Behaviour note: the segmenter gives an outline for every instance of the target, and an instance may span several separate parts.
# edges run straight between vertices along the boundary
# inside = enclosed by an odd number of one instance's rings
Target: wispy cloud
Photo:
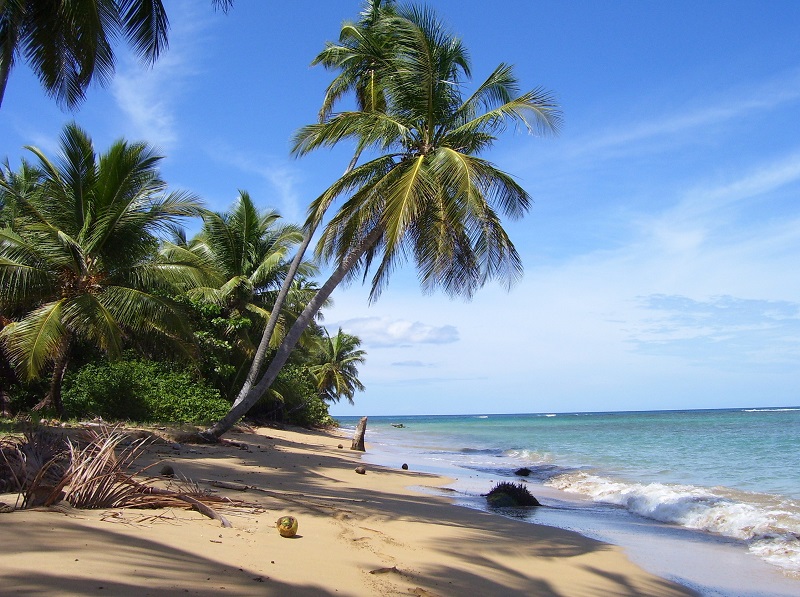
[[[175,100],[185,88],[188,79],[200,72],[191,66],[197,62],[191,58],[197,53],[202,41],[201,35],[210,21],[208,17],[210,10],[201,11],[199,6],[185,0],[170,5],[170,16],[171,28],[169,36],[170,45],[151,69],[144,68],[129,51],[126,55],[120,47],[121,58],[111,88],[112,94],[127,120],[126,134],[137,139],[143,139],[165,151],[173,149],[178,143],[178,131],[176,127]]]
[[[392,362],[390,365],[393,367],[398,367],[421,368],[430,368],[436,366],[432,363],[428,363],[416,360],[410,360],[406,361],[402,361]]]
[[[639,152],[643,143],[661,139],[673,146],[676,136],[692,132],[692,139],[698,139],[697,131],[710,126],[741,119],[753,114],[758,114],[800,101],[800,69],[784,73],[780,76],[759,82],[748,89],[732,88],[714,96],[702,98],[702,102],[681,113],[664,113],[607,134],[594,135],[590,138],[584,138],[571,145],[573,155],[590,155],[595,159],[603,156],[603,151],[616,149],[625,152]],[[614,152],[615,158],[620,154]]]
[[[741,367],[745,362],[750,366],[800,364],[800,304],[787,301],[775,301],[744,299],[730,296],[713,297],[707,300],[697,300],[677,295],[652,295],[640,299],[641,306],[652,314],[643,321],[644,326],[632,340],[638,352],[650,355],[663,355],[681,357],[693,363],[729,367]]]
[[[267,197],[254,197],[258,204],[265,202],[271,205],[277,206],[281,214],[286,220],[299,223],[305,220],[305,207],[309,202],[308,196],[301,199],[298,187],[298,169],[290,164],[286,159],[268,155],[254,154],[250,152],[244,152],[233,147],[225,146],[215,146],[211,157],[216,161],[234,167],[244,173],[254,175],[266,183],[270,192]]]
[[[384,317],[367,317],[344,320],[336,324],[350,333],[359,336],[364,344],[374,348],[404,346],[416,344],[444,344],[457,342],[460,338],[457,329],[451,325],[437,326],[414,321],[391,319]]]

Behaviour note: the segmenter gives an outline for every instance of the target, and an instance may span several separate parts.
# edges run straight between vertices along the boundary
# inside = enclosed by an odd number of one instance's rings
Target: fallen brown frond
[[[209,494],[187,480],[173,482],[166,488],[153,486],[153,479],[138,480],[133,476],[142,474],[149,466],[132,472],[135,462],[155,439],[152,435],[132,440],[129,435],[114,428],[94,427],[87,430],[79,443],[67,438],[65,450],[54,452],[50,460],[41,461],[46,450],[32,450],[24,444],[3,443],[1,461],[11,473],[10,477],[14,484],[12,491],[23,491],[25,496],[23,507],[51,506],[63,500],[77,509],[131,508],[192,508],[209,517],[220,521],[223,526],[231,526],[229,521],[211,506],[233,509],[253,508],[253,505]]]

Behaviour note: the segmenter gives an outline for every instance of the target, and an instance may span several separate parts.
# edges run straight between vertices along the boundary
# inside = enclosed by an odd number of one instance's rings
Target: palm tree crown
[[[321,397],[337,403],[344,396],[352,405],[355,392],[365,390],[364,386],[358,378],[358,368],[365,360],[366,353],[359,348],[361,342],[359,337],[344,333],[340,327],[336,335],[332,337],[325,329],[324,336],[319,339],[318,364],[312,365],[309,369],[316,381],[318,391]]]
[[[201,208],[198,200],[181,192],[168,192],[158,172],[159,157],[146,144],[117,141],[105,154],[97,156],[89,136],[72,123],[62,132],[60,160],[53,162],[36,148],[28,148],[38,159],[36,182],[24,185],[15,184],[19,177],[0,176],[0,188],[6,202],[13,203],[16,214],[12,226],[0,230],[0,307],[3,313],[23,313],[17,320],[4,327],[0,337],[10,359],[26,379],[38,377],[48,362],[55,362],[53,391],[60,391],[60,379],[66,367],[71,341],[77,337],[87,340],[115,357],[120,353],[125,335],[147,335],[150,339],[176,340],[185,332],[183,320],[165,294],[175,288],[199,283],[199,270],[186,264],[171,262],[158,255],[158,236],[185,217],[199,215]]]
[[[306,229],[315,229],[338,197],[347,198],[323,229],[316,254],[333,262],[334,271],[289,331],[259,382],[245,388],[229,413],[203,434],[209,438],[218,437],[234,424],[271,385],[307,325],[338,284],[360,274],[366,277],[375,264],[369,300],[377,299],[395,268],[413,257],[423,289],[429,293],[440,288],[450,295],[469,297],[489,280],[499,279],[510,286],[523,272],[520,257],[502,226],[501,217],[519,218],[527,212],[531,199],[525,190],[510,176],[479,155],[489,149],[509,123],[521,125],[533,132],[557,131],[561,114],[549,93],[539,89],[520,94],[511,66],[502,64],[467,97],[464,90],[471,74],[467,52],[460,40],[446,31],[429,10],[412,8],[379,13],[368,29],[371,37],[388,41],[380,46],[380,60],[352,61],[360,66],[347,75],[354,51],[326,49],[324,65],[339,69],[344,78],[329,89],[325,104],[334,105],[337,89],[355,89],[356,73],[373,72],[385,106],[374,103],[368,109],[334,113],[323,106],[323,121],[304,127],[295,135],[293,152],[298,156],[348,139],[357,142],[357,155],[366,149],[374,154],[370,160],[349,170],[310,206]]]
[[[424,291],[442,289],[448,294],[469,297],[488,280],[500,278],[510,285],[523,271],[517,252],[502,227],[500,217],[519,218],[527,212],[531,197],[513,178],[479,156],[489,148],[511,120],[535,133],[558,129],[560,115],[551,96],[540,88],[520,95],[511,66],[502,64],[470,95],[464,98],[464,85],[471,75],[467,53],[460,41],[445,31],[430,11],[410,8],[384,18],[377,28],[392,36],[394,49],[379,72],[387,102],[385,110],[340,112],[323,122],[302,128],[296,136],[294,151],[298,155],[351,138],[377,151],[377,156],[343,176],[312,204],[308,221],[319,221],[337,196],[351,195],[324,229],[317,254],[340,262],[370,234],[378,236],[351,273],[364,272],[377,261],[369,299],[377,298],[395,267],[413,255]]]
[[[47,93],[56,99],[64,108],[75,109],[83,100],[92,80],[104,86],[113,76],[115,59],[112,43],[117,37],[125,38],[140,59],[147,64],[154,63],[168,43],[169,20],[161,0],[0,0],[0,101],[1,105],[9,75],[19,55],[23,55],[40,80]],[[224,11],[229,9],[234,0],[211,0],[214,6]]]

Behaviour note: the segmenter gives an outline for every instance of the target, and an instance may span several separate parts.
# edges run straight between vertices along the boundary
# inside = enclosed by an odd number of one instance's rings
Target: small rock
[[[401,467],[404,470],[408,470],[408,468],[409,468],[407,463],[403,463]]]
[[[343,444],[338,444],[338,448],[341,449],[343,448]]]
[[[167,464],[160,469],[159,474],[160,476],[165,477],[174,477],[175,473],[174,469],[171,465]]]
[[[515,471],[515,475],[527,477],[531,474],[531,470],[527,467],[523,467]]]
[[[364,475],[366,473],[366,469],[362,466],[360,466],[355,469],[355,471],[356,473]]]

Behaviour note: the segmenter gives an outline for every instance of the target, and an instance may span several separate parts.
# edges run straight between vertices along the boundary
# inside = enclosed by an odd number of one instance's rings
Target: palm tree
[[[162,0],[0,0],[0,106],[3,99],[9,75],[19,55],[23,55],[40,80],[47,93],[68,109],[74,109],[82,102],[89,84],[94,81],[104,85],[109,82],[114,72],[115,57],[111,41],[119,37],[124,37],[144,64],[153,64],[168,44],[169,21]],[[224,11],[229,9],[234,0],[212,0],[214,6]]]
[[[366,352],[358,348],[361,344],[359,337],[344,333],[340,327],[337,333],[332,338],[326,329],[324,336],[320,338],[318,356],[319,363],[308,368],[315,378],[320,397],[333,402],[338,402],[343,397],[347,398],[348,402],[353,404],[353,397],[356,391],[363,391],[365,388],[358,378],[358,368],[365,360]]]
[[[188,333],[180,313],[165,295],[179,286],[201,283],[201,271],[187,263],[171,262],[157,254],[159,234],[185,217],[200,215],[202,207],[194,197],[178,192],[169,192],[157,169],[161,158],[147,144],[116,141],[105,154],[98,156],[88,135],[75,124],[66,125],[61,137],[61,154],[55,163],[34,147],[27,147],[38,159],[39,179],[22,193],[4,177],[0,182],[7,199],[12,197],[17,213],[13,226],[0,229],[0,309],[15,319],[0,332],[0,342],[22,379],[37,378],[50,363],[53,368],[48,399],[61,414],[60,386],[68,364],[71,346],[76,339],[88,341],[113,357],[120,355],[126,337],[144,337],[165,342],[177,342]]]
[[[339,283],[360,274],[365,277],[375,264],[369,300],[375,300],[387,283],[391,272],[408,257],[414,257],[423,291],[441,289],[451,296],[469,297],[489,280],[499,279],[510,285],[523,273],[520,258],[502,226],[500,217],[519,218],[525,214],[531,201],[526,191],[510,176],[481,157],[509,122],[525,125],[532,133],[557,130],[561,116],[551,96],[540,88],[520,95],[511,67],[502,63],[468,98],[463,98],[463,85],[469,78],[469,63],[461,41],[448,34],[430,11],[412,8],[381,20],[378,25],[393,35],[393,50],[386,69],[379,72],[387,97],[386,111],[344,112],[298,131],[294,148],[298,156],[345,139],[362,140],[372,134],[372,147],[379,155],[346,173],[311,205],[307,222],[318,222],[334,200],[343,195],[351,195],[327,225],[317,246],[317,256],[334,261],[336,268],[287,335],[258,383],[225,417],[203,433],[207,439],[218,438],[243,415],[272,382],[313,314]]]
[[[224,213],[207,212],[203,217],[204,225],[202,230],[188,245],[188,249],[209,264],[215,275],[215,285],[191,289],[189,294],[209,301],[236,315],[252,315],[264,321],[269,317],[269,296],[280,286],[286,270],[286,258],[292,247],[302,240],[302,233],[298,226],[280,223],[281,217],[276,211],[270,210],[259,212],[247,191],[240,191],[239,196],[231,211]],[[301,268],[304,274],[312,274],[316,271],[309,263],[304,263]]]
[[[380,74],[390,68],[388,57],[392,48],[390,32],[379,26],[383,19],[395,15],[394,0],[367,0],[365,8],[358,23],[345,23],[340,31],[340,44],[329,44],[311,63],[342,71],[328,87],[320,114],[320,120],[324,121],[330,114],[335,104],[347,91],[354,91],[359,109],[366,112],[385,109],[386,99]],[[319,223],[320,219],[306,222],[304,237],[298,248],[282,286],[276,298],[274,311],[263,331],[261,339],[246,379],[234,403],[236,405],[242,402],[252,389],[263,367],[278,322],[277,318],[292,286],[293,281]],[[355,166],[363,150],[371,143],[376,141],[375,133],[381,134],[380,130],[364,129],[353,156],[345,172],[350,172]]]

